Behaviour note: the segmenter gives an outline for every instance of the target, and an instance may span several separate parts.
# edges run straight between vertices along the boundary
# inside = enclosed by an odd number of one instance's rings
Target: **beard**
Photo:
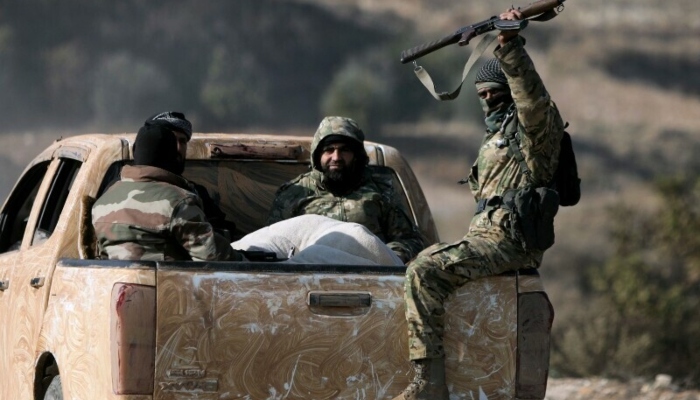
[[[324,183],[328,190],[334,193],[346,193],[352,190],[362,177],[364,170],[364,165],[361,165],[354,160],[349,165],[335,164],[333,165],[341,167],[336,169],[331,169],[330,164],[323,167],[322,171],[324,178]]]
[[[178,154],[176,158],[174,163],[172,172],[178,175],[182,175],[184,171],[185,167],[185,160]]]

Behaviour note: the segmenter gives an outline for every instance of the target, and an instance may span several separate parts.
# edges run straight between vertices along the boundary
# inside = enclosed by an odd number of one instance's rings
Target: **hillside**
[[[671,382],[666,381],[667,376],[660,375],[653,381],[635,380],[625,383],[619,381],[599,378],[581,379],[552,379],[548,380],[547,394],[544,400],[696,400],[700,399],[700,391],[690,391],[681,390]]]
[[[134,0],[106,10],[90,2],[91,14],[73,16],[91,22],[83,25],[46,17],[54,11],[37,0],[8,7],[0,17],[0,62],[0,80],[6,84],[0,100],[8,121],[0,130],[0,194],[4,197],[26,162],[48,143],[62,136],[91,131],[113,132],[136,129],[147,115],[164,108],[182,108],[201,131],[291,132],[312,134],[323,114],[342,113],[362,121],[369,138],[396,146],[411,163],[428,197],[442,240],[453,241],[463,236],[475,205],[467,188],[455,183],[467,174],[483,134],[478,107],[469,78],[457,101],[438,104],[414,78],[411,66],[398,63],[400,50],[433,40],[506,9],[513,2],[502,0],[472,3],[444,0],[368,1],[360,0],[268,0],[210,1],[205,8],[193,0],[178,0],[173,7],[157,0],[147,7]],[[570,319],[583,315],[581,304],[594,304],[587,287],[590,271],[608,260],[614,249],[610,234],[610,208],[624,203],[652,213],[659,205],[650,184],[661,176],[698,177],[700,145],[700,53],[698,5],[695,1],[660,2],[651,0],[567,0],[562,14],[548,23],[532,23],[523,33],[528,49],[548,89],[570,127],[582,180],[583,198],[578,206],[561,209],[556,224],[557,243],[546,255],[541,271],[556,312],[555,328],[563,337],[575,328]],[[453,46],[419,60],[433,74],[439,89],[454,89],[470,50]],[[188,28],[175,29],[158,18],[166,7],[168,19]]]

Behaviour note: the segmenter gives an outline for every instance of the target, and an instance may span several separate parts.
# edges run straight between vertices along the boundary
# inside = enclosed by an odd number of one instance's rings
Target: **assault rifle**
[[[435,41],[417,46],[401,52],[401,63],[408,63],[444,47],[453,44],[458,43],[462,46],[468,44],[470,40],[489,31],[496,30],[517,30],[524,29],[527,25],[529,20],[540,21],[546,21],[551,19],[557,15],[563,8],[563,2],[566,0],[538,0],[519,10],[523,15],[523,19],[514,21],[510,20],[501,20],[498,16],[494,16],[486,20],[470,25],[463,27],[451,34]]]

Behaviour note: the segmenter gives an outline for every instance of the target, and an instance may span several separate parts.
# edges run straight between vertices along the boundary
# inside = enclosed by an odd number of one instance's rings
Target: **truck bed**
[[[201,399],[312,399],[391,399],[407,385],[412,376],[407,354],[407,329],[404,315],[403,288],[405,267],[384,266],[296,265],[273,263],[190,262],[137,264],[130,262],[78,260],[62,260],[57,269],[57,283],[52,294],[62,300],[53,313],[71,312],[74,317],[93,315],[110,300],[112,284],[106,281],[91,285],[88,277],[103,276],[118,283],[130,280],[128,271],[149,271],[154,275],[157,305],[154,399],[196,398]],[[452,398],[479,398],[482,393],[489,399],[515,399],[517,309],[515,292],[540,293],[539,276],[511,274],[481,279],[464,285],[448,300],[446,322],[447,378]],[[73,319],[70,330],[80,332],[111,325],[97,322],[92,318]],[[68,366],[85,363],[94,353],[91,344],[72,349],[69,357],[82,359],[80,363],[63,363]],[[96,337],[95,346],[109,346],[110,331]],[[103,393],[86,394],[86,398],[102,398],[106,389]],[[67,315],[53,315],[57,320],[68,321]],[[101,301],[84,302],[85,295]],[[87,287],[94,287],[94,293],[86,294]],[[85,268],[90,268],[92,273],[84,275]]]

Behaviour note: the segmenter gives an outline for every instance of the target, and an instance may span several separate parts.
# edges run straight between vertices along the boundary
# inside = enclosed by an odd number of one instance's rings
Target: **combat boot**
[[[449,400],[449,391],[445,382],[445,375],[444,358],[435,358],[433,359],[419,359],[412,362],[415,375],[412,382],[403,390],[401,394],[392,400]]]

